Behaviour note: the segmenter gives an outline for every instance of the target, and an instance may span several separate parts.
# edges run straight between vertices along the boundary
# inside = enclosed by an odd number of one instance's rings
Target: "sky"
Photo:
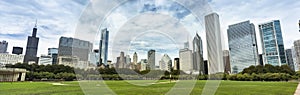
[[[105,10],[98,9],[96,4],[100,1],[74,0],[32,0],[28,1],[20,0],[0,0],[0,40],[6,40],[8,43],[8,52],[11,52],[13,46],[19,46],[25,49],[27,38],[31,34],[37,18],[38,31],[37,36],[40,38],[38,50],[38,55],[47,54],[47,48],[58,47],[59,39],[61,36],[70,37],[78,37],[79,33],[81,37],[94,43],[94,48],[98,48],[99,34],[100,30],[106,27],[110,32],[110,42],[109,51],[113,54],[109,55],[109,59],[114,61],[119,54],[120,50],[131,56],[136,51],[140,55],[139,59],[146,58],[146,54],[149,49],[153,48],[157,49],[157,53],[160,54],[168,53],[172,59],[178,56],[178,49],[183,48],[183,43],[188,40],[191,41],[196,32],[200,34],[204,44],[204,49],[206,44],[203,20],[205,18],[198,18],[194,16],[192,12],[179,4],[171,1],[163,0],[150,0],[130,1],[126,2],[111,10],[111,12],[100,25],[96,24],[92,26],[81,26],[83,21],[82,18],[89,12],[95,12],[95,14],[99,14]],[[258,43],[259,48],[260,46],[260,39],[258,35],[258,24],[274,20],[280,20],[282,32],[285,48],[291,48],[294,40],[298,40],[300,36],[298,22],[300,19],[300,2],[297,0],[216,0],[209,0],[210,9],[198,9],[202,11],[215,12],[219,14],[221,27],[221,32],[225,35],[223,40],[226,49],[227,39],[226,34],[228,26],[237,23],[248,20],[255,25]],[[96,35],[88,35],[89,32],[81,31],[81,29],[87,27],[92,27]],[[89,7],[89,4],[93,5],[94,11],[82,12]],[[93,22],[97,15],[94,17],[87,17],[84,21]],[[258,49],[261,53],[261,48]]]

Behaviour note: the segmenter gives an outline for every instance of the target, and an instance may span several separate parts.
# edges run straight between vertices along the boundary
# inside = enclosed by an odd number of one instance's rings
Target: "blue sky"
[[[38,50],[38,55],[47,54],[47,48],[58,47],[58,40],[60,36],[74,37],[78,21],[83,11],[89,3],[92,4],[96,1],[76,0],[2,0],[0,2],[0,40],[5,40],[9,42],[8,52],[11,52],[13,46],[17,46],[26,47],[27,36],[31,35],[32,29],[35,23],[35,19],[38,19],[38,37],[40,37],[39,49]],[[221,31],[225,35],[224,41],[226,44],[226,30],[229,25],[248,20],[255,24],[257,35],[258,33],[257,25],[261,23],[277,19],[281,21],[281,25],[282,29],[285,48],[291,48],[293,41],[299,39],[300,35],[298,25],[298,21],[300,18],[300,2],[296,0],[224,0],[210,0],[209,4],[212,10],[220,15]],[[163,31],[168,31],[163,29],[169,29],[189,31],[189,35],[193,36],[195,31],[198,31],[201,35],[204,26],[196,20],[184,7],[175,4],[169,1],[163,0],[152,1],[146,0],[142,0],[138,2],[128,2],[116,9],[111,14],[100,28],[105,27],[110,27],[111,35],[117,35],[115,31],[119,31],[119,35],[124,31],[130,31],[125,27],[124,29],[123,25],[129,25],[126,27],[133,27],[134,23],[139,23],[139,25],[148,21],[140,18],[144,16],[150,17],[152,13],[158,12],[164,15],[152,16],[166,21],[164,22],[174,23],[179,22],[185,27],[176,27],[166,23],[164,24],[166,28],[157,28]],[[181,48],[188,35],[180,36],[180,43],[176,43],[178,47],[176,49]],[[160,46],[169,50],[175,49],[164,46],[170,46],[165,43],[173,43],[171,39],[166,39],[166,42]],[[141,38],[137,38],[133,41],[132,39],[128,40],[134,42],[131,43],[150,42],[152,41],[141,40]],[[171,59],[175,57],[177,52],[170,54]],[[127,52],[131,55],[131,53],[136,50],[132,49]],[[115,36],[111,36],[112,41],[116,40]],[[139,19],[140,22],[130,20],[132,19]],[[146,13],[150,11],[148,15],[143,15],[140,13]],[[168,37],[159,35],[157,37],[167,38]],[[115,51],[114,55],[118,55],[119,51]],[[113,51],[114,47],[110,47],[110,51]],[[99,28],[97,24],[94,28]],[[115,57],[111,56],[112,61]],[[205,38],[202,33],[201,37]],[[151,28],[155,26],[147,26]],[[129,39],[125,37],[121,39]],[[154,33],[153,36],[158,35]],[[98,11],[102,11],[99,8]],[[136,31],[140,31],[138,28]],[[115,42],[114,44],[119,44]],[[143,49],[136,49],[139,50]]]

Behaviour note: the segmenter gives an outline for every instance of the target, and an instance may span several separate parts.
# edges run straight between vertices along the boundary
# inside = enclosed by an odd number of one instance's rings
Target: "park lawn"
[[[4,82],[0,83],[0,94],[3,95],[33,95],[31,94],[38,95],[80,95],[84,94],[81,89],[78,82],[74,81],[75,82],[13,82],[12,84],[9,82]],[[263,82],[243,81],[222,81],[215,95],[293,95],[296,88],[298,84],[297,82]],[[116,93],[120,95],[163,95],[167,92],[173,87],[175,83],[170,83],[169,84],[167,80],[163,80],[158,83],[147,86],[139,86],[133,85],[124,81],[104,81],[109,87],[111,89]],[[191,93],[191,95],[200,95],[204,86],[207,81],[197,81],[194,88]],[[51,83],[56,83],[67,84],[65,85],[54,85]],[[145,82],[145,80],[133,80],[136,82]],[[101,93],[98,94],[101,95]]]

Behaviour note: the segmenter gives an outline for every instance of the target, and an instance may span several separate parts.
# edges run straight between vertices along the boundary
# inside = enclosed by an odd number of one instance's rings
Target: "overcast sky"
[[[183,47],[183,43],[190,37],[189,41],[195,35],[196,31],[200,34],[204,43],[206,42],[202,22],[203,18],[196,19],[189,11],[179,4],[164,0],[151,1],[142,0],[135,2],[132,1],[125,3],[112,11],[100,28],[108,27],[110,31],[110,51],[114,53],[110,56],[109,60],[115,60],[115,56],[118,55],[121,50],[116,50],[125,45],[115,40],[122,40],[125,42],[131,42],[131,44],[124,44],[131,48],[124,48],[124,52],[132,56],[133,52],[136,51],[145,56],[146,52],[149,48],[138,48],[145,46],[150,47],[157,46],[158,52],[165,53],[165,52],[170,53],[170,58],[178,57],[178,51],[170,52]],[[0,40],[6,40],[8,43],[8,52],[11,52],[13,46],[17,46],[26,47],[27,36],[31,35],[36,19],[38,20],[38,31],[37,36],[40,38],[38,52],[38,56],[42,54],[47,54],[47,48],[58,47],[58,41],[60,36],[74,37],[79,18],[81,17],[82,12],[90,2],[92,4],[94,3],[84,0],[14,0],[0,0]],[[220,17],[221,31],[225,36],[224,41],[227,45],[226,31],[229,25],[248,20],[254,24],[256,28],[256,33],[258,34],[257,26],[261,23],[279,19],[281,21],[281,25],[285,47],[286,48],[291,48],[293,41],[299,39],[300,35],[298,23],[300,16],[300,4],[299,0],[209,0],[209,4],[213,12],[218,13]],[[136,31],[136,37],[125,36],[123,34],[131,30]],[[173,31],[175,35],[163,34],[167,31]],[[155,23],[159,25],[149,24],[157,21],[161,21],[166,23]],[[150,27],[151,30],[140,30],[145,27]],[[93,43],[95,44],[94,48],[97,48],[97,43]],[[162,42],[158,44],[152,44],[156,42]],[[260,40],[258,37],[258,42],[260,46]],[[146,33],[141,33],[137,31],[142,31]],[[159,15],[155,15],[155,13],[159,13]],[[187,31],[188,33],[180,31]],[[115,35],[120,35],[123,37],[117,36]],[[179,39],[171,38],[175,37]]]

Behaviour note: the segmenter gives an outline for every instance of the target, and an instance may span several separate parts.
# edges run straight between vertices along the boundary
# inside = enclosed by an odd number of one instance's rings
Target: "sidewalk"
[[[295,95],[300,95],[300,81],[299,83],[294,94]]]

